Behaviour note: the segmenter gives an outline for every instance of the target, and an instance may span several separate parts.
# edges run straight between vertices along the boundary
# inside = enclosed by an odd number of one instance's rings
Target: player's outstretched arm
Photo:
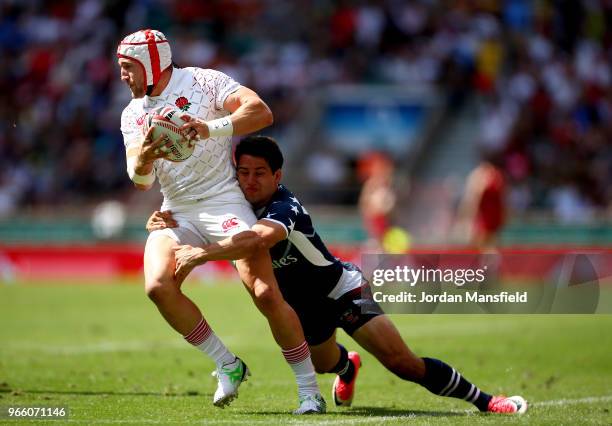
[[[287,235],[284,227],[280,224],[264,220],[260,220],[248,231],[244,231],[233,236],[212,244],[207,245],[199,249],[205,261],[220,260],[235,260],[250,257],[256,252],[263,249],[268,250],[278,242],[286,238]]]
[[[188,122],[182,126],[182,130],[188,135],[195,131],[201,139],[220,136],[230,136],[234,135],[239,136],[254,132],[271,125],[273,122],[273,116],[271,111],[267,104],[261,99],[257,93],[247,87],[241,86],[240,88],[228,96],[224,103],[224,109],[232,113],[228,116],[224,117],[215,120],[207,121],[187,116],[183,118]]]
[[[269,249],[274,246],[278,242],[287,238],[287,231],[283,226],[276,222],[263,219],[256,222],[250,230],[241,232],[235,235],[211,244],[204,245],[203,247],[179,246],[177,252],[185,253],[190,252],[188,257],[192,258],[192,254],[197,254],[197,260],[202,264],[207,261],[222,260],[234,260],[249,257],[257,251],[263,249]],[[178,223],[174,219],[170,210],[153,212],[147,221],[146,228],[149,233],[158,230],[177,227]]]
[[[179,267],[179,259],[183,253],[190,259],[197,252],[197,257],[201,264],[207,261],[222,260],[233,260],[246,258],[251,256],[259,250],[267,250],[286,237],[286,233],[285,229],[282,225],[263,220],[254,224],[251,230],[241,232],[233,236],[217,242],[200,247],[192,247],[189,250],[181,251],[181,248],[187,246],[179,246],[176,253],[177,265],[177,270]]]

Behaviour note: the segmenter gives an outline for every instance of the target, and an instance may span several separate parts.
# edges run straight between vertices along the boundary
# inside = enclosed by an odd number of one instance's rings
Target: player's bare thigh
[[[175,263],[174,248],[178,246],[178,242],[169,236],[165,235],[157,235],[148,239],[145,246],[144,263],[145,287],[148,293],[152,287],[162,285],[175,285],[174,273]]]

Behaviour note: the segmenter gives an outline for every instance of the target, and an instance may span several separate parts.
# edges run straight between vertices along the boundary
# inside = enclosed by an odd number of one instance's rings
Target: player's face
[[[145,96],[144,81],[144,71],[139,64],[132,60],[124,58],[119,58],[118,62],[120,69],[120,74],[121,80],[129,86],[133,98],[141,98]]]
[[[280,169],[273,173],[266,160],[260,157],[256,157],[249,155],[242,155],[237,165],[237,173],[239,184],[246,198],[254,208],[258,208],[267,204],[276,191],[282,174]]]

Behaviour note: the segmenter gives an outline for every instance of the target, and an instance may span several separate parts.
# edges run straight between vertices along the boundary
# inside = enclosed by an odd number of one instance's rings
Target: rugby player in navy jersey
[[[359,269],[350,263],[341,262],[330,253],[315,230],[309,213],[294,195],[281,184],[283,156],[274,139],[264,136],[247,136],[236,146],[235,157],[239,185],[255,211],[258,221],[251,229],[203,247],[182,246],[176,249],[176,276],[179,283],[196,266],[212,260],[239,259],[263,247],[270,249],[275,275],[284,298],[295,310],[302,324],[317,373],[337,373],[332,392],[336,406],[348,406],[352,403],[357,375],[361,364],[358,352],[349,352],[335,340],[336,328],[341,327],[361,346],[376,357],[385,367],[400,378],[417,383],[437,395],[463,399],[475,405],[480,411],[502,413],[524,413],[528,403],[520,396],[507,397],[489,395],[471,383],[456,370],[439,359],[417,357],[406,345],[394,325],[374,301]],[[148,231],[176,226],[170,212],[154,212],[147,224]]]

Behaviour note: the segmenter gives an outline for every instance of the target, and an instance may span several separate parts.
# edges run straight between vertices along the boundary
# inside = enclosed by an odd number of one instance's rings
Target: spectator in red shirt
[[[505,177],[500,167],[498,157],[491,155],[485,159],[472,171],[468,177],[459,213],[460,219],[468,230],[470,244],[480,249],[495,248],[497,237],[505,222],[506,208],[506,202]]]

